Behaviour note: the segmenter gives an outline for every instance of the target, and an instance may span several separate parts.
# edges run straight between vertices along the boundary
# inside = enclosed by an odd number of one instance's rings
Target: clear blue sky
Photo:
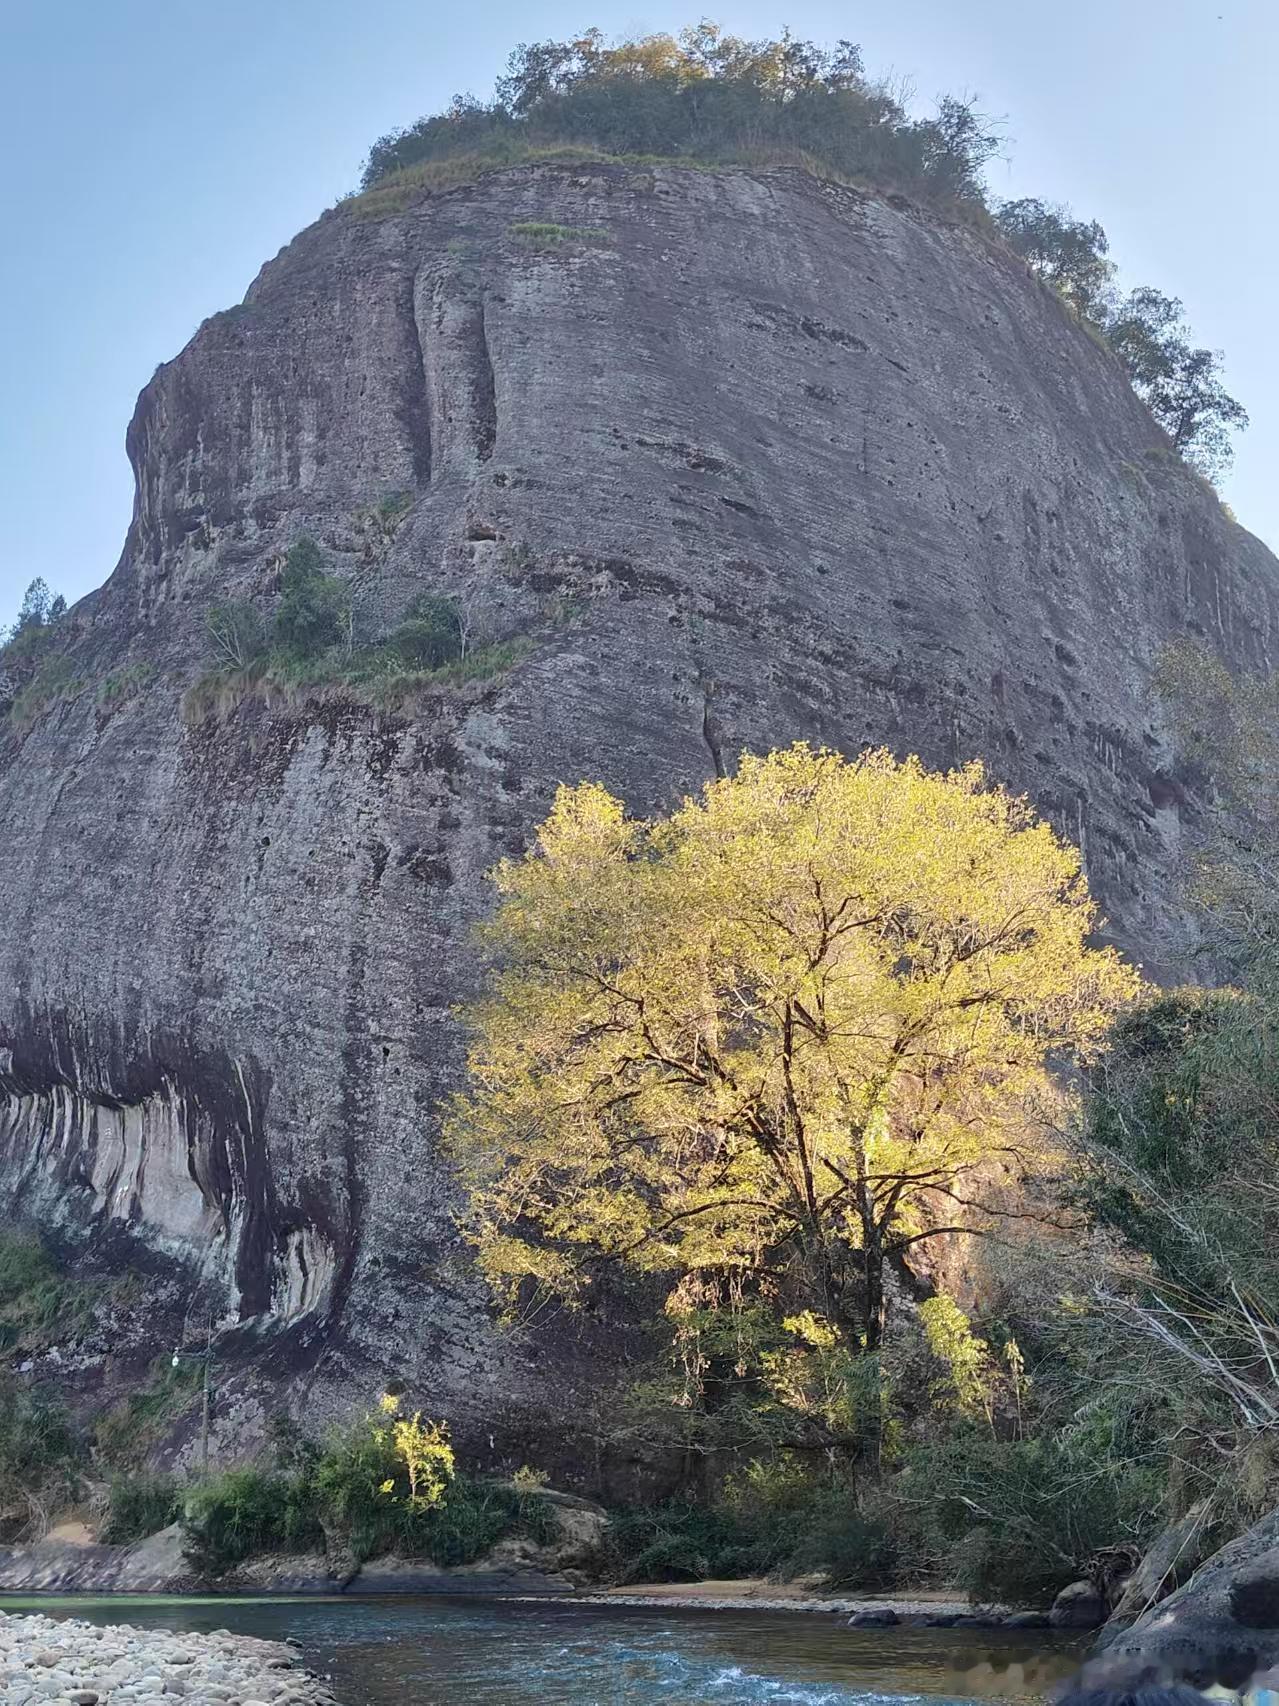
[[[485,95],[515,40],[568,35],[596,23],[609,35],[679,28],[698,8],[635,10],[611,0],[558,0],[518,7],[496,0],[445,9],[406,0],[0,0],[0,148],[6,260],[0,272],[0,622],[12,616],[24,585],[37,574],[74,599],[114,567],[130,513],[132,490],[123,439],[136,394],[158,363],[175,355],[205,316],[238,300],[262,263],[356,181],[369,142],[466,90]],[[1279,51],[1279,4],[1265,0],[876,0],[848,8],[818,0],[727,0],[707,13],[737,34],[774,34],[785,23],[802,36],[860,41],[869,70],[910,75],[922,101],[942,90],[980,93],[986,110],[1008,116],[1009,162],[992,168],[994,191],[1063,200],[1106,225],[1126,283],[1149,282],[1183,297],[1198,340],[1226,350],[1228,381],[1253,414],[1225,492],[1242,522],[1279,548],[1279,348],[1274,301],[1279,243],[1270,106]]]

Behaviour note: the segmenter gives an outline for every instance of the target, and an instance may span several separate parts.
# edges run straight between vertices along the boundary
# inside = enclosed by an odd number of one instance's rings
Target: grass
[[[155,667],[147,661],[139,661],[109,672],[97,689],[97,702],[104,708],[117,707],[139,693],[155,676]]]
[[[535,146],[513,139],[487,149],[440,160],[420,162],[388,176],[374,187],[338,202],[338,210],[345,215],[363,219],[395,216],[424,196],[472,183],[493,173],[531,165],[613,164],[630,163],[596,148],[571,145]]]
[[[439,160],[423,161],[390,174],[373,187],[342,199],[335,210],[343,215],[360,219],[392,218],[429,196],[474,183],[493,174],[529,166],[564,167],[591,165],[632,168],[638,172],[664,167],[711,173],[745,170],[796,169],[825,182],[879,196],[902,195],[902,191],[891,182],[844,174],[804,150],[789,148],[740,148],[720,158],[611,152],[578,143],[532,144],[510,137],[485,148]],[[964,225],[992,236],[997,234],[994,220],[988,211],[976,204],[934,201],[915,192],[906,198],[952,224]]]
[[[160,1356],[153,1362],[149,1384],[120,1401],[98,1419],[95,1429],[95,1444],[104,1462],[121,1471],[138,1469],[175,1419],[188,1407],[202,1379],[202,1370],[193,1363],[183,1362],[174,1370],[168,1356]]]
[[[39,667],[29,683],[15,695],[9,710],[10,724],[21,731],[29,728],[43,712],[56,704],[74,698],[86,685],[75,673],[70,660],[63,656],[56,656],[49,659]]]
[[[104,1544],[126,1545],[148,1537],[175,1522],[182,1513],[182,1490],[176,1479],[166,1473],[144,1472],[116,1476],[111,1481],[106,1515],[96,1537]]]
[[[57,1340],[64,1340],[84,1324],[94,1305],[94,1288],[61,1275],[36,1235],[17,1231],[0,1233],[0,1354],[40,1349]]]
[[[574,227],[538,221],[517,222],[508,227],[509,234],[518,241],[540,252],[548,252],[564,245],[585,246],[607,244],[610,240],[608,231],[597,227]]]
[[[476,649],[467,656],[430,669],[409,669],[391,647],[377,646],[358,649],[351,655],[329,654],[303,663],[272,653],[243,669],[221,669],[205,675],[188,690],[183,702],[183,714],[190,724],[224,717],[241,704],[254,698],[270,708],[293,708],[327,702],[362,704],[391,712],[420,697],[495,678],[514,664],[526,649],[526,643],[518,640]]]

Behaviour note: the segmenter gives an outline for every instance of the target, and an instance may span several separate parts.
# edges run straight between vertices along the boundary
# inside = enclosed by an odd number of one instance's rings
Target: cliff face
[[[0,1201],[101,1254],[128,1250],[154,1273],[155,1314],[118,1324],[139,1354],[192,1308],[213,1308],[275,1385],[320,1407],[363,1396],[393,1374],[478,1437],[501,1415],[507,1440],[581,1408],[601,1322],[518,1342],[495,1333],[449,1224],[449,1182],[433,1152],[437,1097],[457,1076],[461,1047],[449,1010],[474,984],[470,927],[485,905],[484,870],[523,842],[561,780],[598,777],[640,810],[662,807],[753,750],[804,738],[854,750],[869,740],[941,765],[979,755],[1078,842],[1119,939],[1153,970],[1175,966],[1183,941],[1171,884],[1185,802],[1149,694],[1152,660],[1165,640],[1190,630],[1242,665],[1266,664],[1279,600],[1279,566],[1170,455],[1114,362],[1017,263],[972,232],[800,175],[615,167],[514,170],[375,218],[341,208],[301,235],[143,391],[128,438],[138,486],[135,518],[116,574],[68,619],[75,684],[0,748]],[[226,595],[268,602],[284,549],[302,532],[314,534],[373,632],[425,590],[463,594],[485,631],[523,644],[500,674],[381,712],[333,689],[291,699],[256,696],[184,719],[182,693],[209,664],[205,612]],[[590,234],[550,244],[518,226],[551,222]]]

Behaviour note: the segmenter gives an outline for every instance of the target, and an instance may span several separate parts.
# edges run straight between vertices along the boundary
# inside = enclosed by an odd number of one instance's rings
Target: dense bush
[[[133,1475],[114,1477],[110,1484],[106,1514],[99,1528],[98,1539],[107,1544],[129,1544],[158,1532],[178,1519],[184,1505],[181,1485],[170,1474],[143,1472]]]
[[[325,569],[323,556],[313,539],[302,537],[287,555],[276,610],[268,617],[247,601],[223,601],[212,606],[205,620],[213,667],[188,693],[184,709],[194,721],[252,692],[288,699],[336,688],[362,701],[389,706],[420,690],[489,678],[508,667],[520,655],[520,641],[492,642],[485,585],[472,587],[465,598],[423,593],[412,600],[395,626],[373,639],[359,633],[349,582]],[[396,493],[360,514],[361,527],[388,539],[402,523],[409,505],[405,493]]]
[[[220,1576],[250,1556],[289,1547],[304,1550],[317,1548],[323,1539],[306,1484],[282,1474],[247,1467],[226,1471],[195,1486],[187,1495],[182,1515],[186,1557],[201,1574]]]
[[[18,1539],[39,1531],[49,1513],[77,1496],[83,1452],[67,1410],[54,1398],[0,1371],[0,1526],[6,1540]]]
[[[520,45],[488,105],[459,97],[448,110],[379,140],[371,151],[363,182],[366,190],[384,184],[398,173],[467,156],[511,161],[525,150],[577,145],[617,156],[653,156],[714,162],[800,159],[840,175],[928,195],[953,205],[981,206],[981,172],[997,147],[995,131],[970,102],[944,96],[934,116],[913,120],[887,85],[867,78],[857,47],[843,41],[831,52],[785,33],[776,40],[746,41],[705,22],[674,37],[661,34],[608,47],[597,29],[571,41]]]
[[[313,539],[305,536],[290,549],[281,582],[281,593],[274,626],[275,644],[286,657],[301,661],[314,659],[349,635],[349,589],[341,579],[325,571],[322,555]]]
[[[767,1573],[783,1564],[793,1544],[792,1536],[764,1518],[766,1513],[707,1506],[689,1501],[673,1501],[661,1505],[614,1512],[609,1523],[599,1561],[602,1574],[616,1583],[732,1578]]]
[[[327,1532],[339,1537],[358,1561],[389,1551],[451,1567],[475,1561],[506,1534],[521,1533],[543,1543],[558,1532],[552,1507],[532,1489],[475,1481],[455,1473],[446,1433],[434,1424],[399,1414],[393,1400],[384,1400],[382,1409],[316,1443],[307,1440],[291,1427],[275,1429],[277,1467],[245,1467],[211,1478],[189,1494],[183,1515],[187,1556],[202,1573],[218,1576],[255,1553],[320,1548]]]
[[[387,638],[383,650],[409,670],[420,671],[437,669],[461,656],[461,633],[458,608],[453,600],[437,595],[421,595],[411,603],[400,622]]]
[[[1107,1394],[1072,1423],[1029,1439],[1009,1440],[975,1429],[911,1450],[899,1476],[881,1492],[880,1516],[894,1534],[900,1555],[919,1571],[951,1580],[978,1602],[1040,1603],[1088,1571],[1091,1561],[1108,1548],[1147,1541],[1159,1524],[1163,1507],[1163,1478],[1140,1440],[1125,1441],[1121,1419]]]

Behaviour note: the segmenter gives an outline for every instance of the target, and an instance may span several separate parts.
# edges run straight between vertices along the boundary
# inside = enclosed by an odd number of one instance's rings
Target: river
[[[582,1606],[556,1601],[522,1602],[441,1598],[228,1599],[84,1598],[0,1598],[0,1610],[39,1610],[47,1615],[205,1631],[221,1628],[273,1638],[295,1637],[310,1668],[329,1674],[343,1706],[680,1706],[894,1706],[895,1702],[988,1700],[1026,1702],[1044,1699],[1075,1668],[1076,1650],[1050,1636],[1016,1639],[967,1630],[887,1629],[848,1630],[838,1619],[794,1613],[717,1613]]]

